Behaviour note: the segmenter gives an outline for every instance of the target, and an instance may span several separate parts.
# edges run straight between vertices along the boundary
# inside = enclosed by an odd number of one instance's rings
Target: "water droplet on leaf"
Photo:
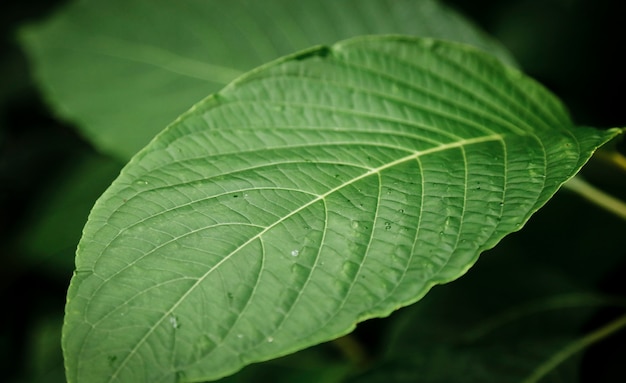
[[[176,329],[180,328],[180,325],[177,318],[175,316],[171,315],[169,318],[170,323],[174,329]]]

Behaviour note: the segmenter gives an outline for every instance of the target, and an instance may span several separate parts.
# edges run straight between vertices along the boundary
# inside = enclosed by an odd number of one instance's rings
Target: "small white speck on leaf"
[[[176,329],[180,327],[180,326],[176,317],[172,315],[169,318],[170,323],[174,329]]]

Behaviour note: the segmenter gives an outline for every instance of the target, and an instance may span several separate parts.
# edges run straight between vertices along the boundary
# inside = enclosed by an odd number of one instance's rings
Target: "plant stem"
[[[598,159],[604,160],[606,162],[626,172],[626,157],[620,153],[615,151],[598,151],[597,154]]]
[[[564,184],[564,187],[569,189],[579,194],[583,197],[602,208],[618,216],[623,219],[626,219],[626,203],[614,197],[595,187],[587,182],[579,176],[576,176]]]
[[[536,383],[560,364],[568,358],[586,347],[603,339],[625,327],[626,327],[626,315],[624,315],[602,327],[575,341],[555,354],[545,362],[536,368],[534,372],[527,378],[522,383]]]
[[[626,308],[626,300],[621,297],[617,297],[588,294],[573,293],[552,296],[532,301],[515,306],[488,319],[481,321],[481,324],[469,330],[463,338],[467,342],[473,342],[502,326],[533,314],[570,308],[578,308],[604,306]]]

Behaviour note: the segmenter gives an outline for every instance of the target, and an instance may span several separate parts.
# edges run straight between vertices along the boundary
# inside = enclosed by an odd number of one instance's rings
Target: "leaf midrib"
[[[92,46],[81,45],[79,49],[76,45],[62,45],[64,49],[87,53],[96,54],[123,60],[131,61],[162,69],[172,73],[221,85],[225,85],[245,72],[232,67],[222,66],[186,57],[162,48],[147,44],[138,43],[102,35],[95,35],[88,40]]]

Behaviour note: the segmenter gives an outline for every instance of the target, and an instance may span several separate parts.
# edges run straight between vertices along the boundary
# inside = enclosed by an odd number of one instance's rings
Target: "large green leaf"
[[[326,0],[304,1],[282,0],[186,0],[182,2],[167,0],[112,0],[108,1],[77,1],[46,23],[23,31],[24,47],[31,58],[39,81],[61,115],[76,122],[86,135],[97,147],[126,161],[165,126],[208,94],[217,91],[241,73],[279,57],[318,44],[327,44],[350,37],[367,34],[396,33],[436,37],[466,42],[484,48],[508,62],[512,61],[504,50],[467,21],[446,7],[433,0]]]
[[[563,106],[541,86],[486,54],[467,46],[409,37],[369,37],[303,51],[250,72],[185,113],[134,158],[93,208],[77,253],[77,269],[69,290],[63,341],[68,378],[72,382],[159,382],[215,380],[253,362],[274,358],[347,333],[358,321],[387,314],[420,299],[434,284],[449,282],[466,272],[483,250],[493,247],[504,235],[516,230],[582,166],[598,146],[620,133],[573,126]]]

